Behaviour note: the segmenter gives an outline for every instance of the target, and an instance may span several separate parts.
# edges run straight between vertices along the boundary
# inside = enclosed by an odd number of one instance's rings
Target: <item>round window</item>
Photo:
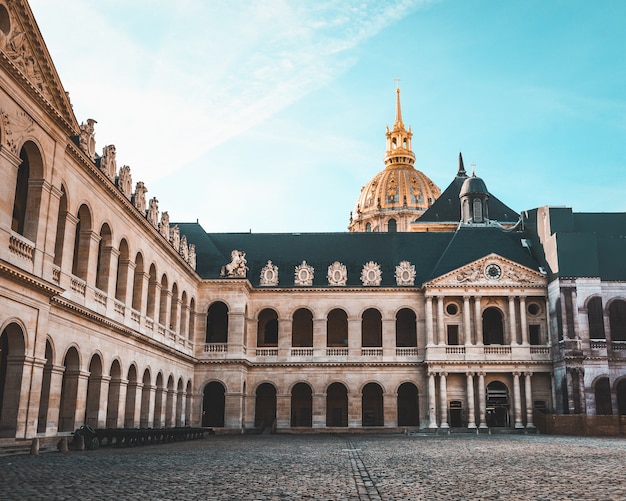
[[[449,315],[453,315],[452,316],[457,314],[459,310],[457,305],[454,303],[449,303],[446,307],[446,311]]]
[[[540,308],[538,304],[534,303],[530,303],[527,309],[529,314],[531,315],[535,315],[539,314],[540,310]]]

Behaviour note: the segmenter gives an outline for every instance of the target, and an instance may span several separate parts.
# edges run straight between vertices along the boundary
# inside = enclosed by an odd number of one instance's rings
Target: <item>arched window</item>
[[[110,380],[108,392],[107,406],[106,425],[107,428],[116,428],[119,426],[118,419],[118,412],[120,404],[120,400],[122,381],[122,372],[120,364],[118,360],[114,360],[110,369]]]
[[[128,275],[130,264],[129,246],[126,240],[122,239],[120,243],[119,250],[115,296],[116,300],[126,303],[128,284]]]
[[[86,281],[89,265],[89,255],[91,236],[91,214],[89,209],[86,205],[82,205],[79,209],[77,216],[73,256],[72,274]]]
[[[90,361],[87,389],[85,416],[85,424],[89,425],[95,428],[99,427],[99,413],[101,397],[100,393],[102,387],[101,383],[102,375],[102,361],[99,355],[95,354]]]
[[[390,219],[388,222],[388,232],[397,232],[397,223],[395,219]]]
[[[142,313],[142,300],[144,288],[144,268],[143,257],[141,253],[137,253],[135,259],[135,267],[133,281],[132,308],[138,312]]]
[[[23,368],[22,362],[16,362],[23,359],[25,352],[24,332],[18,324],[12,323],[6,327],[0,335],[0,437],[15,438],[19,415],[20,394]],[[16,360],[11,364],[10,359]]]
[[[159,324],[165,325],[168,313],[167,310],[168,286],[168,280],[165,274],[162,276],[161,283],[160,299],[159,308]]]
[[[33,179],[38,181],[43,179],[43,162],[41,154],[38,147],[33,142],[27,141],[20,151],[20,155],[21,163],[18,169],[13,205],[12,222],[12,230],[22,235],[33,242],[36,242],[37,234],[37,230],[39,223],[39,209],[41,197],[41,183],[32,183]]]
[[[413,310],[406,308],[399,310],[396,316],[396,347],[417,347],[416,315]]]
[[[152,427],[152,423],[150,423],[150,407],[151,385],[151,377],[149,369],[145,369],[142,380],[141,398],[140,415],[140,422],[139,424],[140,428],[145,428]]]
[[[155,263],[151,263],[149,270],[148,293],[147,304],[147,308],[146,315],[153,320],[155,320],[155,315],[157,296],[157,288],[158,284]]]
[[[277,313],[273,310],[268,308],[261,311],[258,318],[257,346],[262,347],[276,347],[278,344],[278,318]]]
[[[596,296],[590,299],[587,306],[588,313],[589,331],[590,339],[605,339],[605,334],[603,316],[602,298]]]
[[[98,256],[96,268],[96,287],[102,291],[108,294],[108,285],[111,260],[111,231],[109,225],[105,223],[101,226],[100,234],[100,238],[98,246]]]
[[[195,339],[194,335],[195,331],[195,320],[196,313],[195,306],[195,298],[192,297],[190,303],[189,325],[188,326],[188,338],[193,341]]]
[[[313,316],[309,309],[301,308],[294,313],[292,323],[292,347],[313,347]]]
[[[24,235],[24,230],[26,218],[26,212],[28,200],[28,187],[30,175],[30,165],[28,157],[25,150],[23,148],[20,154],[20,158],[22,161],[18,169],[12,220],[12,230],[17,233]]]
[[[54,265],[61,267],[62,262],[64,243],[67,212],[67,198],[65,188],[61,185],[61,195],[59,203],[59,208],[57,216],[57,222],[55,242],[55,246]]]
[[[609,310],[610,332],[612,342],[613,341],[626,341],[626,301],[620,300],[616,300],[610,303]]]
[[[214,303],[209,307],[207,315],[206,332],[205,343],[228,343],[228,308],[226,304],[218,301]]]
[[[369,221],[366,225],[366,232],[371,232],[372,230],[371,222],[370,224]]]
[[[178,327],[179,302],[179,296],[178,287],[175,282],[172,287],[172,294],[170,307],[170,311],[169,330],[176,331]]]
[[[64,369],[63,371],[59,409],[58,431],[73,431],[76,427],[75,419],[78,394],[78,379],[80,364],[79,354],[75,347],[70,347],[64,358]]]
[[[328,314],[327,323],[327,347],[343,347],[348,345],[348,324],[346,312],[340,309],[334,309]]]
[[[373,307],[363,312],[361,325],[362,329],[362,347],[382,347],[382,317],[379,311]]]
[[[504,340],[503,321],[501,311],[494,307],[490,307],[485,309],[482,316],[483,326],[483,341],[485,345],[498,344],[504,344]]]
[[[596,415],[612,415],[611,391],[608,377],[603,377],[598,380],[595,385],[595,397]]]

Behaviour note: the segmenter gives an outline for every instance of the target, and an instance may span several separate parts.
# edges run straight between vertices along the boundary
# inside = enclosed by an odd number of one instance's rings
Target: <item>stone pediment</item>
[[[79,127],[73,112],[69,98],[62,85],[44,41],[35,21],[31,10],[26,0],[15,0],[6,4],[7,8],[0,12],[0,16],[9,18],[1,20],[4,30],[0,28],[0,61],[20,80],[26,80],[34,91],[37,99],[45,98],[43,102],[52,107],[73,133],[78,133]]]
[[[547,281],[546,276],[534,270],[502,257],[497,254],[493,253],[480,259],[445,274],[424,284],[427,287],[464,287],[468,286],[475,287],[547,287]]]

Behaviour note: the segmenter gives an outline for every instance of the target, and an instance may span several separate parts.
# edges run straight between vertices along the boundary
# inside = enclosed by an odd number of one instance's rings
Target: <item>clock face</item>
[[[495,280],[499,279],[501,277],[502,273],[501,269],[498,265],[494,264],[491,264],[486,267],[485,271],[485,275],[486,275],[488,279]]]

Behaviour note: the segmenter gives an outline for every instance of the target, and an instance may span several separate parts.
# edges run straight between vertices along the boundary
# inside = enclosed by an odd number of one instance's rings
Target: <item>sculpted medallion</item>
[[[329,285],[334,286],[345,286],[347,281],[347,270],[346,266],[337,261],[328,267],[327,277]]]
[[[304,260],[301,264],[295,267],[294,280],[294,285],[305,286],[311,286],[313,282],[314,274],[314,268],[306,263]]]
[[[396,265],[395,274],[396,282],[398,286],[413,286],[416,274],[415,266],[410,264],[410,262],[406,261],[401,261],[397,267]]]
[[[361,277],[362,284],[365,286],[380,286],[382,279],[382,272],[378,263],[371,261],[364,265],[362,270]]]
[[[265,286],[275,286],[279,284],[278,277],[278,267],[275,265],[273,265],[271,260],[268,260],[267,264],[262,268],[260,276],[260,285]]]

